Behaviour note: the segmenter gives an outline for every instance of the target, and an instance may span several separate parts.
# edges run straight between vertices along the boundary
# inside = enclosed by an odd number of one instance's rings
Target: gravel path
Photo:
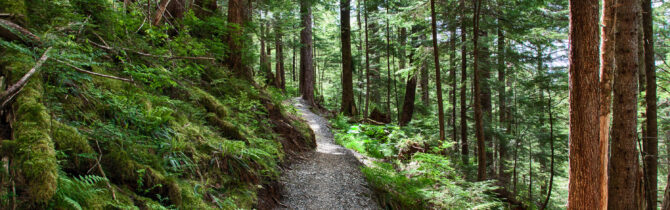
[[[284,185],[284,192],[281,203],[287,206],[283,209],[381,209],[373,198],[372,190],[368,189],[366,181],[359,169],[361,164],[351,151],[335,144],[332,133],[329,128],[327,120],[311,112],[303,100],[295,98],[292,102],[315,133],[317,145],[317,150],[300,154],[306,159],[297,161],[290,166],[290,170],[285,171],[281,179]]]

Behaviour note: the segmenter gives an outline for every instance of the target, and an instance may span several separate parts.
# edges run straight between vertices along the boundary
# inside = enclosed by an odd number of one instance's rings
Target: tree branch
[[[29,44],[32,43],[39,45],[41,44],[40,38],[33,34],[28,30],[8,20],[0,19],[0,37],[6,38],[10,41],[17,40],[21,40],[24,42]]]
[[[2,105],[0,105],[0,108],[3,108],[11,98],[17,94],[25,86],[32,75],[34,75],[37,71],[49,57],[48,53],[52,48],[53,47],[49,47],[43,54],[41,57],[32,69],[25,74],[18,82],[8,88],[4,92],[0,93],[0,97],[3,101]],[[7,97],[10,96],[12,97]]]
[[[52,59],[58,62],[68,66],[76,70],[76,71],[84,73],[101,77],[119,80],[129,82],[131,83],[134,82],[132,79],[123,78],[114,76],[108,75],[103,74],[85,70],[71,64],[57,59]]]

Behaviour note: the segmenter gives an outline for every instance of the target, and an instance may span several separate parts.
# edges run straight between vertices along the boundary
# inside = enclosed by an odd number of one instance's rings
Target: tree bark
[[[613,116],[611,161],[610,165],[608,209],[636,209],[637,205],[634,197],[635,193],[638,168],[638,155],[636,145],[637,129],[637,95],[638,83],[637,79],[639,66],[638,53],[638,25],[640,2],[636,0],[618,0],[619,7],[617,7],[616,15],[615,68],[613,89],[614,95]]]
[[[450,92],[452,109],[451,112],[452,140],[456,146],[454,146],[455,153],[458,153],[459,147],[458,148],[457,131],[457,127],[456,123],[457,119],[456,112],[457,114],[456,107],[457,109],[456,102],[457,104],[456,93],[457,88],[456,71],[457,66],[456,61],[456,26],[451,25],[450,28],[450,74],[449,76],[451,84],[451,94]]]
[[[314,94],[315,71],[314,69],[313,54],[312,47],[313,49],[312,30],[312,15],[311,0],[300,0],[300,5],[301,21],[303,29],[301,31],[300,68],[302,81],[301,82],[302,86],[301,90],[302,98],[307,101],[307,103],[311,105],[315,105]]]
[[[401,114],[399,118],[399,126],[406,126],[411,120],[413,115],[416,92],[417,81],[415,72],[410,72],[407,77],[405,92]],[[400,54],[400,69],[405,69],[405,51],[407,32],[406,28],[402,27],[400,35],[400,44],[401,46],[399,50]],[[413,51],[411,51],[410,56],[410,65],[412,64],[413,56]]]
[[[368,118],[370,98],[370,76],[369,49],[368,24],[368,19],[367,4],[365,0],[363,0],[364,19],[365,35],[365,63],[366,72],[365,70],[366,80],[366,87],[365,102],[364,115],[364,119]]]
[[[647,209],[657,209],[657,194],[658,142],[657,107],[657,90],[654,53],[653,13],[651,0],[642,0],[642,15],[644,39],[644,61],[646,77],[646,93],[645,97],[646,105],[646,130],[643,141],[644,145],[645,176],[646,190]]]
[[[438,110],[439,130],[439,136],[441,141],[445,141],[445,130],[444,113],[442,93],[441,80],[441,75],[439,57],[439,47],[437,39],[437,30],[436,19],[435,4],[435,0],[430,0],[431,6],[431,17],[433,45],[433,49],[435,69],[436,80],[437,94]]]
[[[548,91],[548,99],[549,97],[548,106],[549,121],[550,127],[550,133],[549,138],[551,154],[550,173],[549,183],[547,195],[544,202],[541,207],[540,210],[546,209],[547,206],[549,202],[551,196],[553,184],[554,172],[554,139],[553,128],[554,124],[553,120],[552,103],[551,91],[549,89]]]
[[[612,75],[614,67],[614,50],[615,36],[614,38],[615,10],[614,6],[616,0],[603,0],[603,7],[601,39],[601,55],[600,80],[600,114],[599,153],[602,166],[600,169],[600,175],[601,177],[599,185],[601,188],[601,199],[600,203],[602,206],[598,209],[606,209],[606,205],[608,202],[608,174],[608,164],[610,117],[612,94]]]
[[[479,51],[478,47],[479,29],[479,23],[481,7],[481,0],[476,0],[474,4],[474,11],[473,20],[474,24],[473,31],[473,48],[474,66],[473,64],[474,78],[473,80],[474,84],[474,96],[475,128],[475,132],[477,140],[478,158],[478,181],[486,180],[486,166],[487,162],[486,157],[486,150],[484,129],[483,125],[482,106],[482,100],[480,82],[480,73],[478,67],[479,63]]]
[[[244,27],[249,19],[247,0],[228,0],[228,34],[225,39],[229,49],[225,54],[226,64],[237,76],[248,81],[253,81],[252,75],[252,71],[243,63],[242,59],[246,41],[241,39],[244,35]]]
[[[569,180],[568,209],[597,209],[601,207],[601,189],[599,184],[602,178],[599,173],[593,173],[601,170],[603,166],[600,159],[599,136],[599,69],[598,30],[599,0],[569,0],[570,10],[570,49],[569,58],[570,62],[569,73],[570,110],[569,157]]]
[[[156,26],[160,24],[165,12],[167,8],[168,4],[170,4],[171,0],[162,0],[159,5],[159,7],[152,22],[154,26]]]
[[[390,36],[389,21],[387,17],[386,22],[386,50],[387,76],[388,74],[387,83],[387,114],[390,116],[388,117],[392,116],[391,103],[391,93],[392,89],[391,88],[392,78],[391,69],[390,64],[391,66],[390,59],[391,55],[390,50]],[[388,18],[388,0],[386,3],[386,12]]]
[[[464,165],[469,165],[469,152],[467,138],[467,116],[466,97],[467,71],[467,61],[466,44],[466,29],[465,0],[460,0],[461,15],[460,19],[461,23],[461,39],[462,43],[461,48],[461,68],[460,101],[460,113],[461,147],[461,155],[462,161]]]
[[[341,29],[342,55],[342,89],[343,87],[342,97],[341,112],[348,116],[354,116],[356,113],[356,107],[354,99],[353,84],[353,66],[351,48],[351,39],[350,16],[350,0],[340,0]]]
[[[512,131],[509,127],[508,115],[508,111],[506,105],[506,78],[505,69],[506,71],[505,62],[505,38],[504,33],[502,29],[502,25],[499,25],[497,30],[498,36],[498,41],[497,45],[498,49],[498,57],[497,66],[498,70],[499,94],[499,118],[500,126],[505,128],[505,133],[508,134]],[[508,142],[505,135],[499,135],[498,139],[499,149],[499,165],[498,169],[499,179],[502,187],[509,185],[509,174],[505,170],[507,169],[506,162],[508,154],[507,153],[507,146]],[[501,24],[501,20],[499,19],[497,24]]]
[[[285,80],[284,58],[283,39],[283,33],[281,29],[281,24],[282,18],[281,20],[280,14],[275,14],[276,19],[275,23],[275,36],[276,56],[276,60],[275,77],[277,82],[276,85],[280,90],[285,90],[286,81]]]

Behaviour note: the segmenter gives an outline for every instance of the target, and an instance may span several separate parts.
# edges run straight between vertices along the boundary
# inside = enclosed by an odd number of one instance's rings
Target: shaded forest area
[[[268,209],[282,207],[280,177],[291,161],[316,146],[314,134],[287,100],[299,96],[330,120],[337,143],[374,160],[360,168],[382,209],[670,209],[669,167],[670,137],[670,1],[653,0],[255,0],[0,0],[0,148],[2,159],[0,170],[0,209]]]

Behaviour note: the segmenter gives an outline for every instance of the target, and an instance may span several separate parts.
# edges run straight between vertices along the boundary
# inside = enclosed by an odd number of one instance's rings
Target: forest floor
[[[368,188],[366,180],[360,171],[361,163],[350,150],[338,145],[334,141],[333,134],[328,126],[328,121],[322,117],[309,110],[310,106],[306,104],[304,100],[296,98],[291,101],[316,135],[317,147],[315,151],[306,152],[301,154],[302,158],[296,159],[284,173],[281,180],[284,185],[284,190],[281,203],[288,209],[381,209],[374,199],[373,191]]]

